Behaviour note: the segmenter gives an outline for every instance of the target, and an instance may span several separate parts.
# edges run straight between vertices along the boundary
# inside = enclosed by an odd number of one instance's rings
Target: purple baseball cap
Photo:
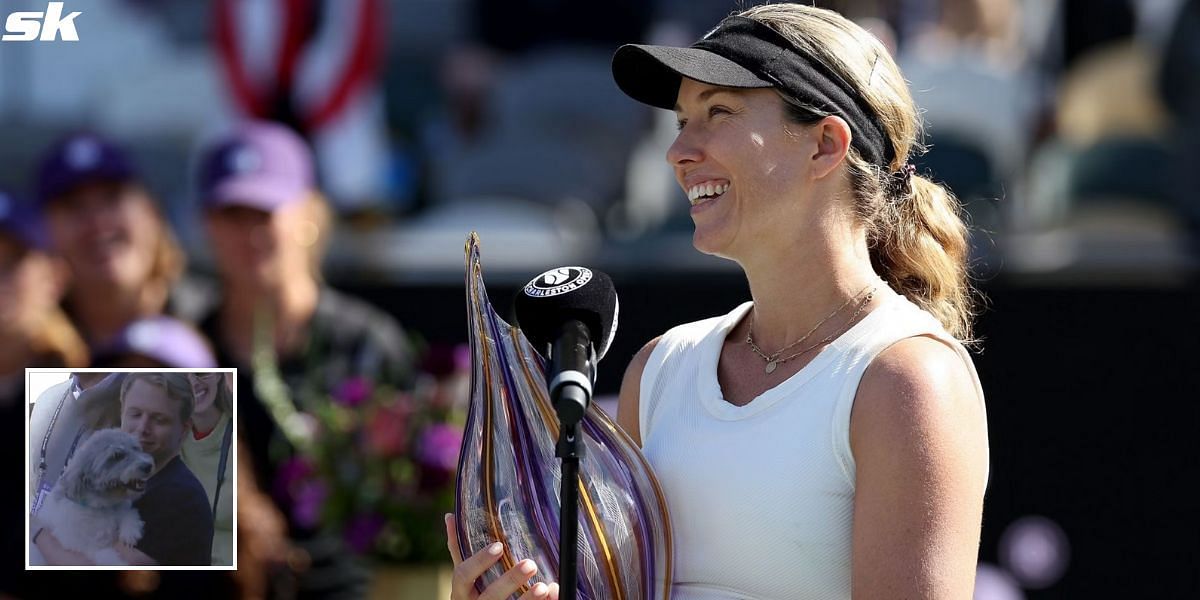
[[[38,173],[37,188],[37,201],[42,205],[69,192],[82,183],[93,181],[112,181],[121,182],[138,179],[136,171],[126,152],[114,143],[97,134],[89,132],[81,132],[66,136],[51,146],[42,157]]]
[[[44,249],[48,246],[45,231],[36,211],[25,200],[6,190],[0,188],[0,234],[5,234],[12,237],[29,248]]]
[[[199,193],[202,206],[207,209],[229,206],[242,206],[271,212],[283,206],[302,200],[315,185],[314,166],[311,152],[307,144],[296,132],[281,124],[264,121],[253,121],[240,124],[234,132],[219,139],[203,151],[199,167]]]
[[[209,343],[201,333],[183,321],[167,316],[157,316],[137,320],[129,324],[113,338],[97,346],[94,352],[94,365],[102,366],[131,355],[144,357],[159,363],[166,368],[215,368],[217,362]]]

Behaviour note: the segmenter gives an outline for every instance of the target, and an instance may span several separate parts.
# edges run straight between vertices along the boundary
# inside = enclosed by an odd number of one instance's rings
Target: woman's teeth
[[[688,197],[691,204],[695,205],[701,202],[723,194],[730,188],[730,183],[723,183],[706,182],[694,186],[688,190]]]

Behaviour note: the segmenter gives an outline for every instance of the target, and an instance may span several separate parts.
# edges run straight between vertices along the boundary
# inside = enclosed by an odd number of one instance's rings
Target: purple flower
[[[272,492],[276,499],[284,503],[288,503],[296,497],[299,486],[312,477],[315,472],[315,466],[305,458],[300,456],[295,456],[286,460],[277,468]]]
[[[310,480],[301,484],[298,489],[292,507],[292,517],[296,524],[303,527],[312,528],[319,524],[322,510],[328,494],[327,488],[324,482],[317,480]]]
[[[352,408],[359,406],[367,400],[371,394],[371,383],[366,379],[362,377],[353,377],[342,382],[335,390],[333,396],[335,401],[344,406]]]
[[[364,553],[371,549],[387,521],[379,514],[364,514],[355,516],[346,526],[344,532],[344,538],[348,545],[357,553]]]
[[[463,435],[461,429],[447,424],[433,424],[426,429],[421,436],[418,454],[420,462],[424,465],[450,472],[456,468],[458,457]]]

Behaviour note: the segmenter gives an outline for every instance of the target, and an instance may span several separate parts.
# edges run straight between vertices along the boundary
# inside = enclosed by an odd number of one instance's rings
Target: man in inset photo
[[[191,430],[193,390],[185,373],[128,373],[120,390],[120,427],[92,432],[76,451],[32,525],[34,543],[47,565],[81,565],[104,564],[209,566],[213,532],[213,518],[204,488],[179,457],[182,440]],[[80,535],[85,529],[112,531],[115,524],[117,534],[112,547],[92,548]]]

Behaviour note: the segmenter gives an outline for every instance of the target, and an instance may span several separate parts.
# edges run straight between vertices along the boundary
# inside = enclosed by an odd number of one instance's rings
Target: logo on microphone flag
[[[592,271],[584,267],[570,266],[549,270],[530,281],[524,289],[524,293],[528,296],[537,298],[557,296],[581,288],[594,278]]]

